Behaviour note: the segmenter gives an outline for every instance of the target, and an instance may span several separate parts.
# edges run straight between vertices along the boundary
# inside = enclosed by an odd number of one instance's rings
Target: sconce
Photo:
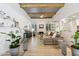
[[[14,24],[15,27],[18,25],[16,20],[14,20],[16,19],[8,15],[2,10],[0,10],[0,18],[4,19],[2,20],[8,19],[14,22],[15,26]],[[13,28],[13,23],[12,26]]]
[[[4,11],[0,10],[0,16],[4,19],[10,19],[11,17],[6,15],[6,13]]]
[[[4,16],[3,19],[10,19],[12,17],[8,16]]]
[[[2,16],[6,14],[5,12],[4,14],[4,12],[0,10],[0,15],[2,15]]]

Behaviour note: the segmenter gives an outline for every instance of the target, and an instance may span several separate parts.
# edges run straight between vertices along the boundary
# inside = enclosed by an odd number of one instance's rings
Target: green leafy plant
[[[12,32],[8,33],[10,34],[5,33],[1,33],[1,34],[5,34],[9,36],[10,36],[11,39],[7,41],[10,41],[11,43],[9,47],[12,48],[16,48],[20,46],[19,43],[19,42],[21,38],[21,36],[18,36],[16,35]]]
[[[74,48],[79,49],[79,31],[78,31],[74,33],[76,34],[74,36],[75,42],[75,44],[71,46]]]

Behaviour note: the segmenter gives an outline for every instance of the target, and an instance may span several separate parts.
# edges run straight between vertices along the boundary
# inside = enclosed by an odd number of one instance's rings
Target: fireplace
[[[39,32],[39,34],[44,34],[44,32]]]

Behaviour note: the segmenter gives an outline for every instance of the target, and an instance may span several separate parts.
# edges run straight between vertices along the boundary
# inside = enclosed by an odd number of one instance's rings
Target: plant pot
[[[11,56],[17,56],[19,53],[19,47],[15,48],[10,48],[10,52]]]
[[[28,43],[26,42],[23,46],[23,50],[26,51],[28,50]]]
[[[29,38],[25,38],[23,44],[23,50],[26,51],[28,50],[28,42]]]
[[[79,49],[78,49],[72,47],[71,52],[72,50],[72,56],[79,56]]]
[[[61,40],[59,46],[60,50],[61,48],[61,52],[65,57],[67,54],[67,49],[66,42],[65,42]]]
[[[64,40],[58,40],[58,47],[61,49],[63,41]]]

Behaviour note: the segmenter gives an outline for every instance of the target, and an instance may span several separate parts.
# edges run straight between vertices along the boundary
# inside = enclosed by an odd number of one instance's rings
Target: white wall
[[[61,8],[56,14],[53,18],[55,20],[60,20],[69,16],[75,13],[79,12],[79,3],[65,3],[64,7]]]
[[[68,17],[74,14],[79,12],[79,3],[65,3],[64,7],[60,9],[52,19],[60,21],[60,20],[64,19],[67,20],[71,20],[66,18],[68,18]],[[68,23],[68,22],[64,25],[65,29],[68,29],[62,32],[62,36],[64,36],[64,39],[68,41],[69,41],[73,40],[72,35],[73,37],[75,30],[76,32],[76,25],[75,20],[77,19],[74,19],[74,21],[72,21]],[[73,20],[73,18],[71,19]],[[61,27],[61,26],[60,25],[60,27]]]
[[[15,3],[3,3],[1,4],[0,5],[0,10],[2,10],[8,14],[6,15],[12,16],[10,17],[15,18],[15,20],[19,22],[20,27],[22,30],[25,25],[30,25],[31,26],[30,18],[23,9],[20,8],[19,4]],[[5,6],[6,6],[6,7],[5,8]]]
[[[0,4],[0,11],[4,11],[6,14],[6,15],[11,17],[11,19],[7,19],[5,20],[1,18],[0,17],[0,22],[5,22],[4,26],[5,24],[5,26],[9,26],[13,23],[12,19],[15,18],[15,20],[19,22],[19,25],[21,29],[21,34],[23,34],[23,28],[25,25],[30,26],[28,28],[30,31],[31,27],[31,23],[30,18],[26,13],[25,11],[24,13],[24,10],[20,8],[19,4],[13,3],[9,4],[11,3],[4,3]],[[4,35],[0,34],[0,55],[4,54],[5,52],[9,50],[9,42],[5,41],[8,39],[6,35]],[[0,32],[4,31],[2,32],[8,32],[14,30],[12,31],[16,30],[16,28],[4,27],[0,27]]]
[[[45,24],[53,22],[53,20],[51,19],[31,19],[32,23],[37,24],[37,32],[42,31],[46,33],[46,25]],[[39,24],[44,24],[44,28],[43,29],[39,29]]]
[[[59,21],[59,22],[63,19],[67,20],[65,21],[69,20],[65,18],[67,18],[74,14],[79,12],[79,3],[65,3],[64,7],[61,8],[52,19],[55,20]],[[75,30],[74,28],[73,26],[72,30],[73,29],[74,29],[74,30],[75,32],[76,27]],[[75,20],[75,19],[74,18],[74,20]],[[61,27],[61,26],[60,25],[60,27]],[[73,31],[72,31],[72,32],[73,32]]]

